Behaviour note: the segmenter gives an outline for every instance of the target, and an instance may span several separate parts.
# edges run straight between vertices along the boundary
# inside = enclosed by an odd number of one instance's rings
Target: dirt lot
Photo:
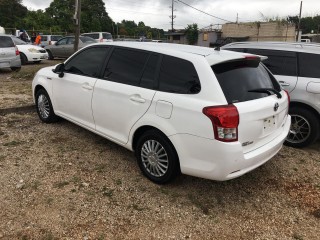
[[[34,73],[40,68],[60,61],[46,61],[41,64],[24,66],[19,73],[0,71],[0,239],[155,239],[319,239],[320,230],[320,142],[302,150],[284,147],[279,154],[266,164],[245,176],[226,182],[216,182],[182,175],[171,184],[161,186],[153,184],[141,175],[132,153],[117,145],[64,120],[50,125],[41,123],[33,109],[25,108],[20,111],[16,107],[32,105],[31,82]]]

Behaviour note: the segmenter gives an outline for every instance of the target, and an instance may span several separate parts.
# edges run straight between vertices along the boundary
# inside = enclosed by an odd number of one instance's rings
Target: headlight
[[[29,52],[34,53],[39,53],[39,50],[38,50],[34,48],[32,48],[28,49]]]

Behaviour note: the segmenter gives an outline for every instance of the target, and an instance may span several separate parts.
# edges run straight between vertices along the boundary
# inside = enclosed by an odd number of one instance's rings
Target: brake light
[[[238,140],[238,132],[239,118],[239,114],[237,109],[235,105],[229,104],[231,105],[216,106],[212,106],[203,108],[203,113],[211,120],[213,127],[215,139],[216,139],[223,142],[233,142]]]
[[[257,56],[250,55],[246,55],[245,58],[247,60],[259,60],[261,59]]]
[[[15,48],[15,52],[16,56],[20,55],[20,53],[16,45]]]

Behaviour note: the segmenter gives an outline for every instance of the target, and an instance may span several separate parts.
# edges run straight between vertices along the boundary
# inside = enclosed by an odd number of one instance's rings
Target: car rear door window
[[[62,38],[64,39],[60,39],[57,43],[57,45],[66,45],[68,40],[68,38]]]
[[[195,68],[193,64],[186,60],[170,56],[164,55],[162,60],[159,78],[159,87],[158,87],[160,91],[175,93],[188,94],[195,94],[199,92],[201,88],[199,78]]]
[[[295,52],[285,51],[276,50],[260,49],[252,49],[248,48],[246,52],[249,53],[266,56],[269,58],[265,60],[263,60],[263,62],[270,70],[274,75],[296,76],[297,76],[297,59],[296,54]]]
[[[320,54],[302,53],[298,53],[299,59],[299,76],[301,77],[320,78]]]
[[[140,81],[140,86],[145,88],[154,89],[155,85],[155,80],[157,72],[157,67],[159,59],[159,55],[157,54],[151,54],[149,58],[146,66]]]
[[[144,51],[134,50],[122,48],[115,48],[111,56],[106,68],[104,75],[104,79],[116,82],[130,85],[139,86],[140,82],[141,75],[147,60],[149,53]]]
[[[105,58],[109,50],[109,47],[103,46],[104,47],[100,46],[98,47],[94,47],[88,48],[80,52],[69,60],[65,65],[65,70],[66,72],[75,74],[88,76],[93,77],[97,77],[99,76],[99,72],[105,60]]]
[[[216,76],[228,103],[232,103],[241,102],[262,98],[268,96],[268,93],[248,92],[251,90],[265,88],[271,88],[279,91],[281,90],[279,85],[272,75],[256,60],[238,60],[235,61],[217,64],[212,66],[212,70],[213,70]]]
[[[1,48],[5,48],[14,47],[14,44],[11,38],[6,36],[0,36],[0,46]]]

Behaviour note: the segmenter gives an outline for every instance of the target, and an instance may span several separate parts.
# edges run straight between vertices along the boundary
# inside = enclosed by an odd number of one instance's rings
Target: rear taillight
[[[20,55],[20,53],[16,45],[15,48],[15,52],[16,56]]]
[[[207,107],[203,108],[203,112],[211,121],[213,126],[215,139],[216,139],[223,142],[233,142],[238,140],[238,132],[239,118],[239,114],[237,109],[234,105],[230,104],[231,105],[215,106]]]

